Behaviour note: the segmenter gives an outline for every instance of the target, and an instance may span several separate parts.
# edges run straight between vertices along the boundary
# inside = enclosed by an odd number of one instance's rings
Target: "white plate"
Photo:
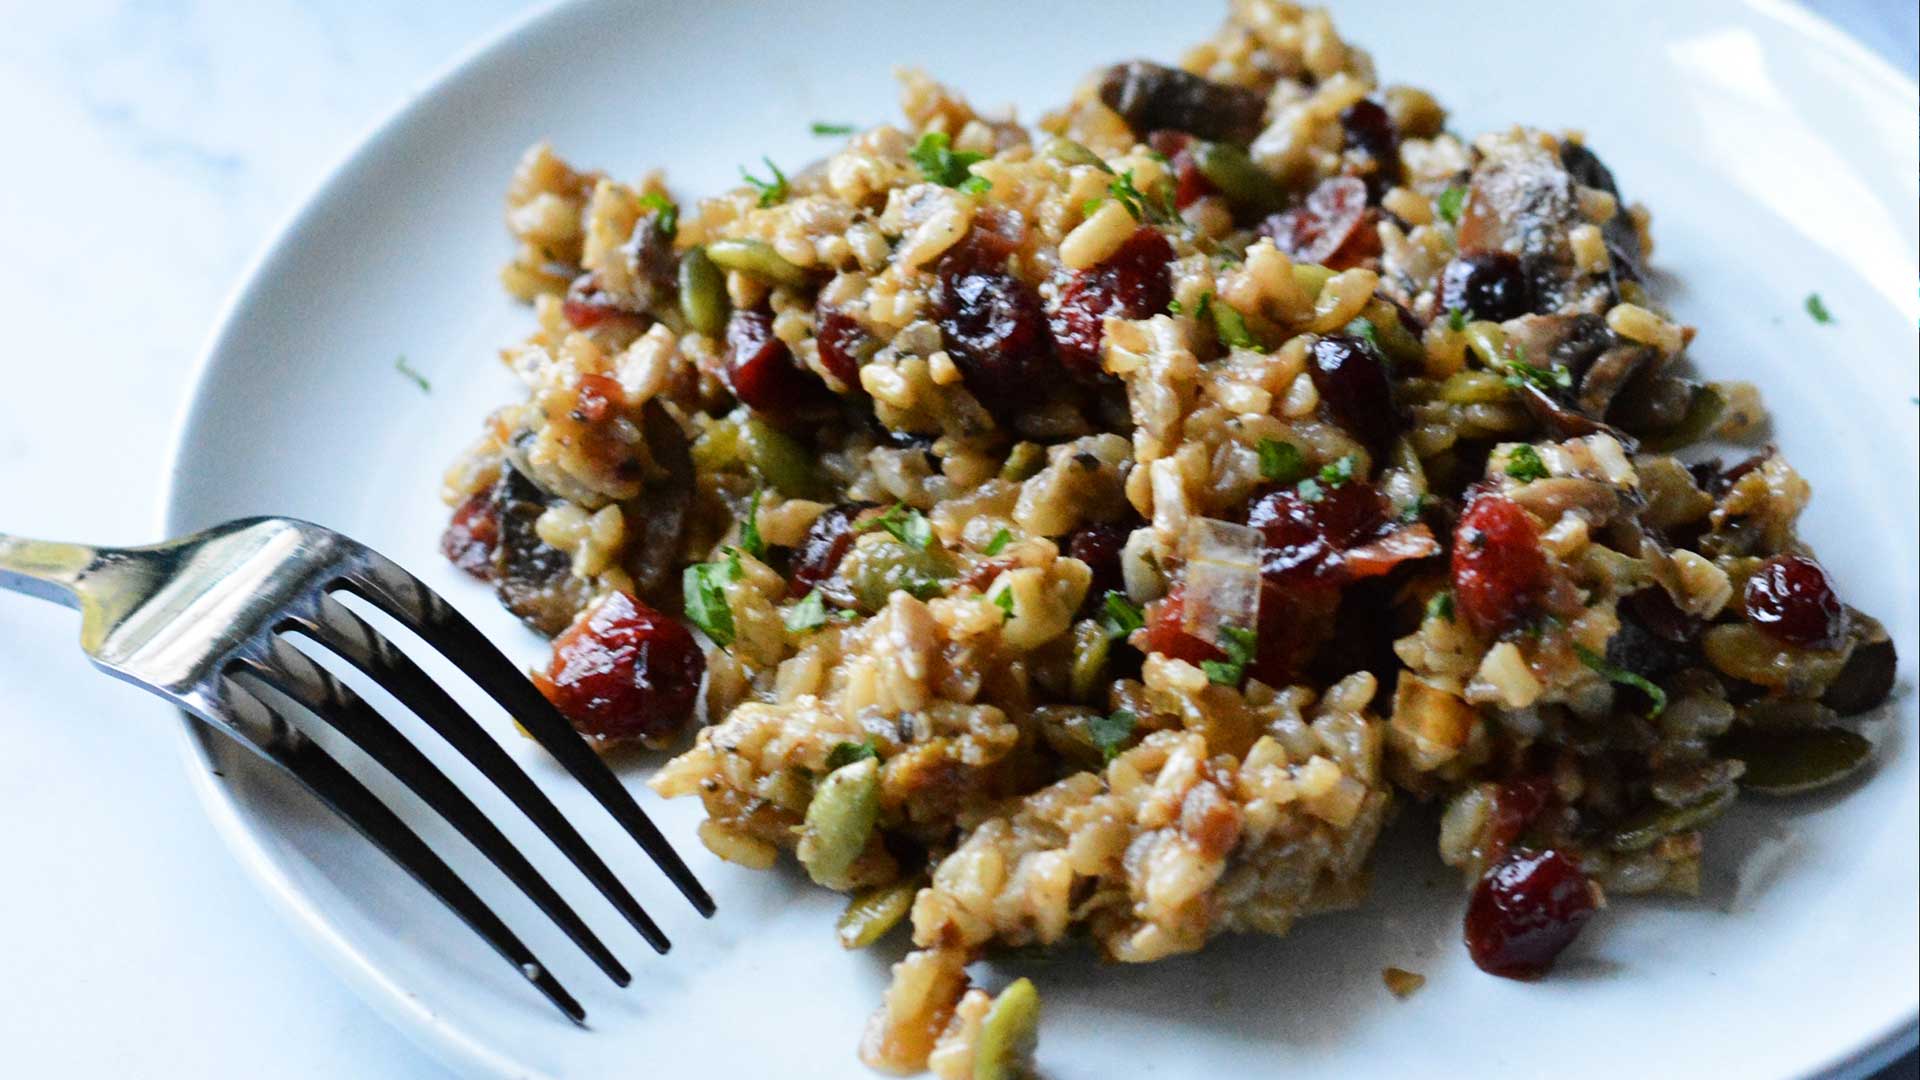
[[[1653,206],[1666,299],[1704,334],[1692,352],[1710,374],[1755,379],[1777,411],[1776,436],[1818,490],[1805,530],[1850,597],[1888,623],[1902,654],[1902,687],[1874,775],[1844,798],[1742,808],[1710,836],[1714,859],[1701,900],[1624,900],[1597,922],[1550,980],[1530,986],[1478,974],[1458,946],[1459,889],[1411,818],[1381,850],[1376,895],[1361,911],[1307,920],[1290,938],[1219,940],[1202,955],[1135,969],[1066,961],[1038,973],[1047,1007],[1041,1058],[1052,1077],[1452,1074],[1791,1076],[1864,1067],[1912,1041],[1917,1011],[1915,658],[1916,653],[1915,86],[1798,8],[1694,3],[1401,5],[1381,1],[1342,4],[1341,29],[1372,50],[1387,78],[1435,89],[1467,132],[1516,121],[1584,129],[1632,197]],[[412,567],[529,663],[542,645],[436,555],[438,475],[491,408],[520,392],[493,356],[531,323],[497,288],[502,188],[519,152],[544,136],[574,160],[630,176],[663,165],[680,192],[711,191],[764,154],[794,166],[829,149],[807,133],[811,120],[874,122],[896,116],[889,66],[919,62],[988,106],[1014,101],[1029,118],[1101,63],[1140,54],[1169,58],[1212,28],[1217,8],[1116,0],[1081,7],[1017,2],[744,5],[665,0],[640,7],[583,3],[542,14],[495,40],[409,104],[330,177],[255,268],[213,342],[175,460],[169,531],[262,511],[301,515],[348,531]],[[584,1000],[594,1030],[573,1030],[378,854],[242,756],[189,730],[190,769],[234,850],[334,964],[388,1017],[459,1068],[507,1075],[858,1076],[853,1047],[898,947],[848,956],[829,932],[839,903],[788,873],[755,873],[717,863],[693,839],[698,804],[643,798],[718,897],[720,916],[702,923],[600,813],[471,692],[464,696],[609,854],[678,945],[657,959],[556,859],[529,845],[636,970],[636,987],[617,993],[456,842],[443,848]],[[1389,963],[1427,974],[1426,990],[1403,1004],[1385,994],[1378,972]],[[1736,895],[1732,865],[1764,836],[1771,870]],[[1816,326],[1800,306],[1817,289],[1838,321]],[[433,381],[427,396],[394,370],[400,353]]]

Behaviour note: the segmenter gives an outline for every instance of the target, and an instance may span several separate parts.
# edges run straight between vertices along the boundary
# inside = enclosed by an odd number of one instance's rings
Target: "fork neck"
[[[6,589],[75,608],[80,607],[77,591],[80,582],[100,561],[100,551],[83,545],[23,539],[0,533],[0,589]]]

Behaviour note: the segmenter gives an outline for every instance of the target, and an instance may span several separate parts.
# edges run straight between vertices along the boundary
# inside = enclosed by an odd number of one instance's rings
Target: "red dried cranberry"
[[[1538,979],[1549,971],[1558,955],[1573,941],[1598,908],[1594,890],[1576,859],[1553,848],[1540,852],[1516,850],[1481,879],[1473,893],[1466,913],[1464,937],[1475,964],[1491,974],[1522,980]]]
[[[1167,268],[1174,251],[1164,235],[1154,227],[1142,226],[1106,261],[1076,274],[1061,292],[1059,304],[1050,318],[1050,327],[1061,361],[1077,374],[1090,377],[1101,374],[1101,348],[1105,317],[1142,318],[1165,310],[1171,298],[1171,284]]]
[[[850,503],[831,507],[816,517],[793,555],[790,572],[792,593],[797,596],[804,595],[832,576],[854,541],[854,519],[872,504]]]
[[[1461,254],[1450,260],[1442,272],[1441,303],[1444,308],[1467,312],[1480,319],[1503,321],[1527,314],[1533,310],[1535,300],[1533,288],[1517,257],[1504,251],[1481,251]]]
[[[1748,580],[1744,595],[1744,608],[1747,619],[1781,641],[1808,648],[1830,649],[1839,646],[1848,628],[1848,614],[1824,568],[1815,560],[1797,555],[1780,555],[1769,559]]]
[[[1117,523],[1090,523],[1079,528],[1070,535],[1067,545],[1067,554],[1087,565],[1093,571],[1087,594],[1087,605],[1092,606],[1101,603],[1106,592],[1124,589],[1121,555],[1132,530],[1128,525]]]
[[[457,568],[483,581],[492,579],[494,551],[499,541],[498,505],[489,490],[472,496],[456,510],[441,539],[441,551]]]
[[[1003,413],[1034,392],[1043,379],[1051,345],[1042,300],[1031,286],[1004,271],[1007,243],[998,234],[976,227],[963,242],[941,259],[934,307],[946,348],[969,390],[991,410]]]
[[[1318,580],[1338,579],[1341,552],[1374,536],[1386,520],[1379,496],[1371,486],[1358,480],[1335,486],[1323,486],[1316,501],[1310,501],[1294,488],[1281,488],[1259,497],[1250,508],[1248,524],[1263,533],[1262,576],[1287,584],[1302,584]]]
[[[1398,150],[1399,137],[1391,118],[1382,104],[1364,98],[1342,110],[1338,116],[1343,132],[1344,145],[1365,155],[1374,165],[1365,178],[1369,192],[1375,201],[1393,184],[1401,178],[1401,168]]]
[[[599,424],[607,420],[615,410],[617,402],[623,398],[624,392],[618,381],[605,375],[585,374],[580,377],[576,388],[575,401],[571,414],[575,419],[588,424]]]
[[[705,660],[693,636],[682,624],[622,592],[610,593],[555,640],[549,669],[533,677],[538,688],[580,732],[594,737],[664,739],[680,731],[691,718]]]
[[[1216,190],[1200,171],[1191,148],[1192,137],[1183,132],[1161,129],[1150,134],[1147,141],[1151,148],[1169,160],[1169,167],[1175,178],[1175,206],[1183,210],[1202,197],[1212,193]]]
[[[1510,848],[1545,810],[1553,793],[1551,781],[1543,776],[1511,781],[1501,786],[1495,798],[1490,822],[1486,860],[1489,865],[1497,864],[1505,859]]]
[[[1324,180],[1307,198],[1303,205],[1268,218],[1257,228],[1260,235],[1271,237],[1279,249],[1297,261],[1322,264],[1334,269],[1347,269],[1382,251],[1374,224],[1377,214],[1368,207],[1366,183],[1355,177],[1339,176]]]
[[[726,337],[730,352],[725,378],[735,397],[755,411],[773,416],[797,418],[818,415],[831,410],[833,396],[820,381],[798,366],[786,344],[773,334],[771,313],[763,310],[735,311],[728,322]]]
[[[1548,570],[1537,526],[1525,510],[1506,496],[1484,493],[1473,499],[1456,527],[1452,560],[1452,580],[1455,606],[1474,628],[1493,634],[1517,625],[1536,613],[1548,583]]]
[[[594,274],[590,272],[580,275],[572,281],[562,303],[562,314],[573,327],[585,331],[612,318],[631,318],[637,313],[602,290]]]
[[[1336,418],[1377,454],[1386,449],[1395,436],[1398,424],[1384,357],[1363,338],[1345,335],[1326,335],[1313,342],[1309,372],[1316,389]]]
[[[1249,673],[1271,686],[1284,686],[1298,680],[1322,644],[1333,632],[1340,599],[1340,588],[1330,581],[1285,579],[1263,574],[1259,601],[1256,656]]]
[[[1184,630],[1184,587],[1177,586],[1164,597],[1147,605],[1145,616],[1145,628],[1139,633],[1144,636],[1142,652],[1158,653],[1170,658],[1197,664],[1210,660],[1221,660],[1225,657],[1214,645]]]
[[[845,386],[852,389],[860,388],[859,371],[863,358],[872,352],[875,341],[854,316],[840,309],[822,303],[816,307],[815,331],[821,365]]]

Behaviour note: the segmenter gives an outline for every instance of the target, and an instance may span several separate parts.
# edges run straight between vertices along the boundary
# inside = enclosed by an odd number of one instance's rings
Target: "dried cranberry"
[[[1444,308],[1472,313],[1477,318],[1503,322],[1531,312],[1535,302],[1533,288],[1517,257],[1504,251],[1483,251],[1458,255],[1447,264],[1442,273],[1441,302]]]
[[[854,519],[872,504],[852,503],[831,507],[815,518],[794,554],[791,563],[791,590],[796,596],[805,594],[833,575],[854,541]]]
[[[1373,168],[1365,177],[1369,192],[1375,201],[1393,184],[1399,181],[1402,172],[1398,150],[1399,135],[1390,117],[1383,105],[1368,99],[1363,99],[1342,110],[1338,116],[1343,132],[1344,146],[1357,150],[1371,160]]]
[[[554,640],[552,663],[533,679],[541,691],[583,734],[604,738],[638,737],[658,741],[677,733],[690,719],[706,661],[692,634],[683,625],[623,592],[612,592]]]
[[[1161,129],[1150,134],[1147,140],[1149,147],[1169,160],[1169,167],[1175,178],[1175,204],[1178,209],[1185,209],[1199,199],[1217,190],[1200,170],[1191,147],[1192,137],[1183,132]]]
[[[1513,499],[1484,492],[1472,500],[1456,527],[1452,560],[1452,583],[1456,608],[1476,629],[1493,634],[1517,625],[1536,613],[1548,585],[1548,570],[1537,527],[1532,518]]]
[[[1098,605],[1107,591],[1124,590],[1121,555],[1132,530],[1128,525],[1117,523],[1090,523],[1076,530],[1070,535],[1067,545],[1067,554],[1087,565],[1093,571],[1087,594],[1087,605]]]
[[[1256,229],[1260,235],[1271,237],[1279,249],[1297,261],[1322,264],[1334,269],[1347,269],[1382,251],[1375,225],[1377,213],[1368,207],[1366,183],[1355,177],[1339,176],[1324,180],[1307,198],[1303,205],[1268,218]]]
[[[728,322],[726,337],[730,353],[725,379],[736,398],[753,410],[773,416],[796,418],[819,415],[831,409],[832,395],[821,382],[798,366],[786,344],[773,334],[771,313],[763,310],[735,311]]]
[[[1337,584],[1315,580],[1285,580],[1263,573],[1257,620],[1257,651],[1249,673],[1271,686],[1285,686],[1297,680],[1334,628],[1341,593]]]
[[[1248,524],[1263,533],[1262,575],[1290,585],[1337,578],[1341,552],[1372,537],[1386,521],[1378,493],[1365,482],[1351,481],[1337,486],[1324,486],[1317,500],[1310,501],[1294,488],[1277,489],[1258,498],[1249,510]]]
[[[1464,938],[1475,963],[1484,971],[1507,978],[1530,980],[1543,976],[1598,908],[1595,891],[1575,858],[1553,849],[1537,852],[1516,850],[1481,879],[1473,893],[1466,913]]]
[[[601,288],[595,275],[590,272],[580,275],[572,281],[562,303],[562,314],[574,328],[582,330],[590,329],[610,319],[629,318],[639,314],[628,305],[611,296]]]
[[[1214,645],[1184,630],[1184,589],[1177,586],[1164,597],[1147,605],[1145,616],[1146,627],[1139,633],[1143,636],[1143,652],[1158,653],[1167,657],[1197,664],[1210,660],[1220,660],[1225,657]]]
[[[499,525],[498,506],[489,490],[472,496],[456,510],[441,539],[441,551],[457,568],[483,581],[493,578],[494,551],[499,541]]]
[[[571,412],[573,417],[586,424],[599,424],[605,422],[613,413],[624,392],[618,381],[605,375],[586,374],[580,375],[575,394],[575,403]]]
[[[1086,377],[1101,374],[1101,345],[1106,317],[1139,319],[1165,310],[1172,296],[1168,267],[1174,251],[1164,235],[1154,227],[1142,226],[1106,261],[1076,274],[1061,292],[1059,304],[1050,317],[1050,327],[1061,361],[1071,370]]]
[[[1849,618],[1826,571],[1817,561],[1798,555],[1781,555],[1769,559],[1748,580],[1744,595],[1744,608],[1747,619],[1781,641],[1808,648],[1832,649],[1838,646],[1846,634]]]
[[[1005,255],[993,260],[992,253],[1004,246],[1004,239],[976,227],[964,243],[941,259],[934,307],[947,351],[959,369],[968,388],[988,409],[1003,413],[1033,394],[1044,378],[1051,343],[1041,297],[1031,286],[1004,271]]]
[[[1145,61],[1133,61],[1112,66],[1102,78],[1098,90],[1102,102],[1121,116],[1135,133],[1146,133],[1161,129],[1173,129],[1205,138],[1246,145],[1260,132],[1265,110],[1265,96],[1255,90],[1214,82],[1194,74]]]
[[[854,316],[840,309],[822,303],[816,307],[815,332],[821,365],[845,386],[851,389],[860,388],[859,369],[865,356],[870,355],[877,343]]]
[[[1510,848],[1545,810],[1553,793],[1552,781],[1544,777],[1532,777],[1502,784],[1494,799],[1487,840],[1486,861],[1489,865],[1497,864],[1505,859]]]
[[[1394,438],[1398,424],[1384,357],[1363,338],[1345,335],[1326,335],[1314,341],[1309,372],[1315,388],[1336,418],[1377,454],[1385,450]]]

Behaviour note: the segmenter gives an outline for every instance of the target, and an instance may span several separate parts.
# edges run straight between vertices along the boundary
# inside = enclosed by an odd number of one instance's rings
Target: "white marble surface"
[[[513,0],[133,2],[8,0],[0,47],[0,141],[14,165],[0,174],[0,229],[10,256],[0,260],[0,305],[7,331],[0,348],[0,490],[8,496],[0,527],[23,534],[129,543],[156,538],[163,452],[187,391],[188,373],[220,303],[269,232],[362,133],[460,51],[526,5]],[[11,977],[0,994],[0,1073],[17,1076],[424,1077],[442,1073],[350,996],[284,927],[221,847],[180,774],[177,738],[130,689],[92,674],[74,647],[70,614],[0,594],[0,719],[10,739],[0,755],[0,818],[8,827],[0,925]],[[1907,0],[1815,3],[1909,73],[1915,66],[1916,12]]]

